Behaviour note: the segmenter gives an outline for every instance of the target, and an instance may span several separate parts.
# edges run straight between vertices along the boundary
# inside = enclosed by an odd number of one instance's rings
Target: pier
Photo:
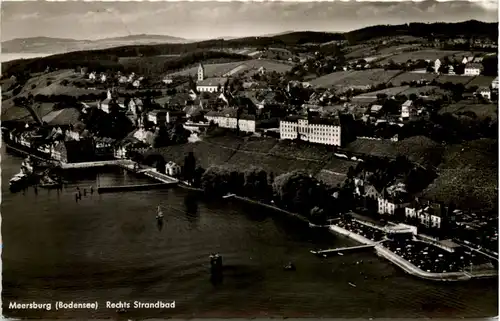
[[[177,183],[173,182],[171,183],[160,183],[148,184],[132,185],[112,186],[98,187],[96,191],[100,194],[105,193],[119,192],[134,191],[140,191],[167,188]]]
[[[376,244],[369,244],[365,245],[361,245],[348,247],[343,247],[331,249],[322,250],[318,251],[311,250],[311,253],[314,254],[318,255],[323,254],[327,254],[343,252],[353,251],[371,248],[374,248]]]
[[[73,169],[92,168],[96,167],[113,166],[119,166],[124,161],[120,160],[108,160],[104,161],[96,161],[88,162],[68,163],[61,163],[61,168],[64,169]]]

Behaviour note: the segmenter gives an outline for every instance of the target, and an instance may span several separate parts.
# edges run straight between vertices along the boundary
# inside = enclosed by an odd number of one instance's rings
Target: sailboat
[[[161,210],[161,208],[159,205],[157,209],[157,214],[156,219],[158,220],[162,220],[163,218],[163,214]]]

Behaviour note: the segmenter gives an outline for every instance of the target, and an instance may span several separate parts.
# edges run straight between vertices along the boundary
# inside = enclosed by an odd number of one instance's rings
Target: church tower
[[[203,81],[204,79],[204,68],[202,64],[203,63],[200,63],[198,69],[198,81]]]

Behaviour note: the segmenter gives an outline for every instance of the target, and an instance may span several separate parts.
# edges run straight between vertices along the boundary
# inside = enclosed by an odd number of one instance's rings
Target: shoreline
[[[487,273],[480,275],[474,275],[464,271],[460,272],[433,273],[423,271],[411,263],[381,245],[353,232],[349,231],[334,224],[326,225],[331,231],[345,236],[365,245],[374,245],[375,250],[377,255],[386,259],[403,270],[406,273],[421,279],[436,281],[465,281],[473,279],[494,277],[499,274]],[[134,173],[141,173],[134,170],[134,161],[127,159],[113,159],[115,160],[89,162],[83,163],[74,163],[79,165],[69,166],[62,163],[59,166],[64,169],[76,168],[85,168],[107,166],[115,166]],[[310,222],[307,218],[272,205],[253,200],[242,196],[234,195],[230,197],[241,201],[265,207],[269,209],[283,213],[309,224],[309,227],[316,226]],[[185,182],[167,175],[161,174],[170,179],[177,181],[176,187],[194,191],[203,192],[202,188],[192,187]],[[150,176],[157,181],[159,178]]]

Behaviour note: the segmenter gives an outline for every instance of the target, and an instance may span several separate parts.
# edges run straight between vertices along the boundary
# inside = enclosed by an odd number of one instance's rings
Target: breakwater
[[[336,225],[331,225],[330,229],[335,232],[350,238],[360,243],[368,245],[374,245],[374,248],[378,256],[385,258],[402,269],[407,273],[414,276],[424,279],[436,281],[463,281],[478,277],[489,277],[495,275],[483,273],[476,276],[470,273],[464,272],[454,272],[436,273],[426,272],[420,269],[413,264],[404,259],[388,249],[384,247],[382,243],[377,243],[366,238],[360,235],[347,230]]]
[[[147,190],[167,188],[176,185],[175,181],[172,183],[162,183],[148,184],[132,185],[112,186],[98,187],[97,190],[99,194],[106,193],[118,192],[135,191],[142,191]]]

